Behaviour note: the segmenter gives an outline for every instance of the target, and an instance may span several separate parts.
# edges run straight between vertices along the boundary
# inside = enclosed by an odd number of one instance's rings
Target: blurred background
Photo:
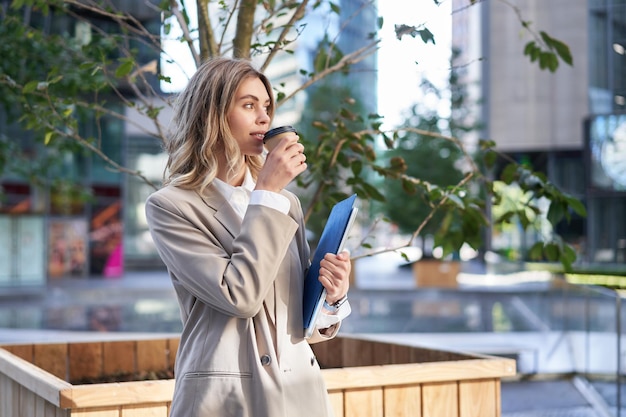
[[[490,222],[478,232],[481,238],[448,250],[437,235],[447,220],[436,217],[415,235],[429,213],[424,194],[408,194],[404,184],[370,176],[371,186],[385,195],[385,202],[361,197],[360,218],[348,243],[354,258],[351,294],[352,316],[343,324],[342,332],[424,346],[516,358],[519,377],[503,385],[503,414],[510,417],[547,416],[622,416],[624,368],[622,288],[626,286],[626,0],[496,0],[334,1],[311,6],[292,41],[292,52],[280,55],[264,70],[281,96],[304,84],[316,70],[322,47],[329,44],[344,52],[366,47],[377,37],[376,49],[351,66],[349,77],[338,72],[293,97],[278,109],[275,125],[293,124],[304,139],[316,139],[315,121],[332,122],[331,114],[341,113],[346,97],[356,100],[355,114],[378,115],[379,129],[398,130],[392,150],[377,138],[372,149],[383,161],[402,156],[408,174],[444,188],[458,183],[466,172],[461,151],[449,141],[432,141],[422,131],[455,137],[470,154],[489,140],[500,155],[486,173],[502,197],[484,207],[489,220],[517,213],[504,223]],[[116,20],[84,7],[57,7],[46,2],[0,1],[0,52],[0,246],[0,341],[65,340],[91,333],[180,332],[179,312],[169,280],[149,235],[144,212],[144,201],[161,181],[167,158],[141,110],[161,109],[157,117],[165,126],[172,114],[168,105],[195,69],[194,60],[171,23],[177,18],[158,7],[160,1],[116,1],[109,3],[126,15],[143,38],[158,42],[158,49],[130,39],[125,46],[136,59],[135,76],[146,76],[143,90],[122,83],[106,96],[106,109],[93,107],[64,133],[74,130],[98,145],[96,153],[75,143],[50,141],[61,133],[40,128],[42,121],[29,116],[56,117],[27,94],[38,93],[42,100],[61,74],[77,102],[101,73],[95,68],[83,68],[73,60],[87,48],[124,61],[118,45],[106,51],[108,36],[125,37]],[[510,161],[539,173],[535,181],[549,183],[584,206],[586,215],[565,205],[562,220],[552,223],[551,201],[505,179]],[[533,247],[553,237],[576,253],[569,269],[545,252],[532,257]],[[126,105],[143,98],[148,90],[154,94],[153,108]],[[309,226],[313,246],[322,220],[313,218]],[[45,86],[40,76],[44,61],[59,63],[47,73]],[[54,42],[57,36],[74,49],[65,55]],[[534,45],[554,46],[553,55],[543,55]],[[68,81],[80,67],[90,77]],[[65,101],[65,117],[78,111]],[[194,7],[189,4],[188,15],[193,21]],[[301,189],[305,203],[311,194]]]

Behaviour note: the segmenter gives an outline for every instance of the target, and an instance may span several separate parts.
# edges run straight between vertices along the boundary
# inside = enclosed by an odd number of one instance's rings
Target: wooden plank
[[[167,403],[171,402],[174,389],[174,379],[168,380],[139,381],[99,384],[81,385],[73,386],[69,389],[61,391],[60,396],[60,406],[64,408],[78,408],[120,406],[132,404],[153,403]]]
[[[69,344],[69,378],[70,382],[77,383],[91,379],[97,379],[103,375],[103,342],[82,342],[80,343],[73,343]]]
[[[81,408],[72,410],[71,417],[120,417],[120,407],[103,407],[101,408]]]
[[[64,415],[68,415],[68,412],[59,408],[59,407],[55,406],[44,399],[42,397],[36,396],[35,403],[35,411],[34,415],[38,416],[47,417],[56,417]]]
[[[161,371],[167,369],[168,363],[168,350],[167,339],[158,339],[154,340],[141,340],[137,341],[136,353],[137,355],[137,371],[142,372]]]
[[[338,337],[327,341],[310,345],[319,363],[321,368],[326,369],[335,368],[339,368],[343,366],[343,338]]]
[[[19,385],[10,378],[4,375],[0,375],[0,397],[3,401],[0,401],[0,416],[11,416],[18,415],[17,409],[19,397]]]
[[[327,342],[312,345],[312,348],[317,352],[318,346],[325,347],[334,341],[342,341],[344,352],[344,359],[350,359],[350,365],[344,362],[340,366],[346,367],[351,366],[358,366],[381,365],[389,363],[397,364],[404,363],[415,363],[449,361],[456,361],[470,359],[489,358],[489,356],[459,352],[437,350],[414,346],[396,344],[353,337],[340,336]],[[392,351],[392,363],[387,360],[388,353],[382,356],[375,355],[374,352],[381,352],[381,347]],[[332,347],[329,351],[336,353],[336,348]],[[359,357],[365,359],[359,363]],[[362,356],[354,356],[355,352]]]
[[[166,404],[155,404],[145,405],[132,405],[124,406],[121,410],[120,417],[168,417],[167,413],[168,409]]]
[[[345,338],[343,342],[342,363],[343,361],[342,367],[367,366],[375,364],[374,352],[373,347],[375,342],[348,338]]]
[[[474,354],[466,354],[458,352],[446,351],[422,348],[418,347],[413,347],[410,363],[422,363],[445,362],[478,359],[482,357]],[[489,358],[485,356],[484,358]]]
[[[180,342],[180,338],[172,338],[167,340],[168,346],[168,368],[170,369],[174,369],[175,365],[176,357]]]
[[[451,362],[442,362],[396,365],[360,367],[333,369],[323,369],[322,373],[328,390],[339,389],[363,388],[389,385],[413,385],[419,383],[455,381],[460,380],[470,380],[486,378],[498,378],[515,375],[515,361],[511,359],[499,358],[492,359],[480,359]]]
[[[496,382],[492,379],[482,379],[484,380],[466,381],[459,382],[459,405],[460,417],[499,417],[497,409],[497,397]]]
[[[395,363],[395,359],[393,356],[393,352],[387,344],[382,342],[377,342],[372,345],[372,365],[386,365]]]
[[[394,386],[384,388],[384,417],[421,417],[421,385],[408,385],[406,386]]]
[[[20,385],[42,397],[54,405],[59,406],[60,402],[59,394],[61,390],[67,389],[71,389],[71,384],[16,356],[0,348],[0,374],[5,375]]]
[[[436,382],[422,385],[422,407],[423,413],[422,417],[459,417],[458,394],[458,388],[456,382]]]
[[[341,336],[326,342],[315,344],[311,346],[320,364],[323,369],[364,366],[412,363],[426,363],[446,361],[457,361],[471,359],[488,358],[490,357],[456,352],[436,350],[364,339]]]
[[[35,408],[37,399],[37,395],[33,392],[22,386],[19,386],[18,390],[19,392],[18,407],[19,411],[19,415],[23,416],[34,417],[45,417],[40,414],[37,414]]]
[[[384,417],[383,398],[383,390],[381,386],[377,388],[346,390],[344,393],[344,403],[345,417]]]
[[[4,345],[0,347],[15,355],[29,362],[33,363],[34,357],[34,345],[30,344],[24,345]]]
[[[52,344],[35,344],[33,347],[33,359],[32,363],[36,366],[61,379],[67,380],[68,350],[68,345],[65,343],[54,343]]]
[[[136,359],[136,342],[132,341],[111,341],[103,344],[103,371],[104,375],[111,375],[128,374],[136,372],[137,368]]]
[[[44,406],[43,415],[46,417],[70,417],[71,413],[71,410],[66,410],[56,406],[46,401],[44,402]]]
[[[412,363],[412,352],[415,350],[412,347],[403,345],[397,345],[393,344],[395,345],[388,346],[388,349],[391,353],[391,364],[397,364]]]
[[[333,411],[334,417],[344,417],[344,398],[343,391],[339,390],[333,391],[328,392],[330,404]]]
[[[501,383],[500,379],[496,379],[496,400],[495,398],[496,404],[496,416],[499,417],[501,416]]]

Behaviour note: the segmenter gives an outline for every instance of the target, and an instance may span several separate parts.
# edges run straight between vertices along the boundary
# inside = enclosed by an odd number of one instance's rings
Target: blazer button
[[[310,362],[312,367],[313,366],[315,365],[315,357],[311,357]]]
[[[266,354],[261,357],[261,364],[264,366],[266,366],[270,364],[271,362],[271,358],[270,356]]]

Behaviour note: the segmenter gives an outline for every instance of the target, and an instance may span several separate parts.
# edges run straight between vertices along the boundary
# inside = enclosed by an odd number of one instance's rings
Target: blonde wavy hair
[[[238,144],[233,136],[227,120],[227,116],[238,88],[244,80],[251,77],[260,79],[264,84],[270,98],[268,113],[271,121],[274,115],[275,105],[271,85],[266,76],[253,67],[249,60],[220,57],[207,60],[197,70],[186,87],[177,98],[169,137],[164,146],[169,156],[163,185],[171,184],[188,189],[197,189],[200,193],[214,180],[218,170],[218,155],[224,153],[228,166],[228,172],[234,175],[240,172],[242,157]],[[256,179],[264,161],[263,155],[245,156],[244,161],[252,175]]]

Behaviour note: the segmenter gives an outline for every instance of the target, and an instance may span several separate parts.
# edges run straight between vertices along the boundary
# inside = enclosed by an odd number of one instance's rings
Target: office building
[[[572,222],[559,224],[557,231],[578,250],[580,262],[616,266],[626,264],[626,168],[626,119],[624,115],[626,100],[626,0],[561,0],[539,1],[521,0],[506,2],[486,0],[470,6],[463,0],[454,0],[452,10],[452,44],[462,52],[453,64],[460,68],[471,99],[475,104],[473,118],[484,126],[481,131],[472,133],[465,139],[473,141],[480,137],[494,140],[498,151],[547,174],[549,180],[561,189],[583,201],[588,211],[586,219],[573,215]],[[537,41],[541,31],[567,44],[573,57],[573,67],[561,62],[556,72],[542,70],[524,54],[525,45],[531,41]],[[532,236],[527,236],[512,244],[527,244],[532,244]],[[491,249],[499,249],[495,237]],[[530,30],[523,29],[522,21],[527,22]]]

